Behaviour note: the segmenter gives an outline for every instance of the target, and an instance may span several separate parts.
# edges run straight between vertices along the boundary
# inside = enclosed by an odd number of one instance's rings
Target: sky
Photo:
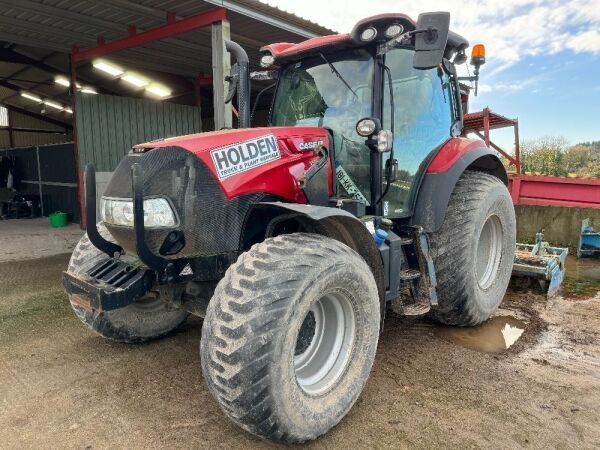
[[[481,69],[479,95],[470,99],[470,111],[476,111],[488,106],[494,111],[511,118],[518,118],[521,139],[528,140],[547,135],[562,136],[573,144],[600,139],[600,0],[485,0],[481,1],[449,0],[442,2],[427,0],[369,0],[365,1],[321,0],[262,0],[269,4],[342,33],[349,32],[358,20],[380,13],[399,12],[407,14],[415,20],[420,12],[447,10],[451,13],[451,29],[466,37],[471,44],[482,43],[486,46],[486,63]],[[492,131],[492,139],[503,147],[512,148],[513,139],[511,131]],[[461,65],[458,72],[464,72],[467,65]]]

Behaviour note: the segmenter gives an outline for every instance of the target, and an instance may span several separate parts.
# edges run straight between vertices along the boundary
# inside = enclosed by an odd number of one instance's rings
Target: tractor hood
[[[270,127],[265,128],[235,129],[193,134],[144,143],[134,147],[133,153],[140,153],[168,147],[175,147],[187,150],[203,161],[208,169],[221,186],[226,196],[230,198],[253,192],[269,192],[290,201],[305,203],[298,190],[298,181],[310,167],[316,158],[315,151],[322,147],[329,149],[330,145],[327,131],[323,128],[315,127]]]
[[[112,199],[132,199],[132,165],[138,163],[143,171],[143,198],[166,198],[175,213],[177,225],[170,229],[158,229],[146,228],[146,241],[152,251],[158,254],[169,233],[175,229],[184,233],[186,244],[179,254],[168,257],[193,257],[238,251],[239,238],[245,227],[247,214],[254,204],[261,201],[283,201],[307,204],[304,188],[308,172],[317,161],[323,164],[323,149],[330,149],[328,134],[324,128],[310,127],[275,127],[217,131],[164,139],[135,146],[116,168],[103,196]],[[129,252],[134,252],[132,227],[105,224],[119,244]],[[328,159],[322,173],[327,173],[325,195],[332,196],[333,172]]]

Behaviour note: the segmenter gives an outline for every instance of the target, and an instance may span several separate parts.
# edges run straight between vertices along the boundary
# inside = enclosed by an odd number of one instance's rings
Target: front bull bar
[[[87,234],[90,241],[95,247],[108,255],[87,271],[80,273],[63,272],[63,285],[72,298],[73,302],[86,309],[108,311],[124,307],[140,299],[151,289],[155,282],[161,285],[183,283],[194,277],[190,270],[181,276],[181,271],[188,263],[187,259],[171,260],[154,254],[145,242],[143,175],[143,170],[139,164],[134,164],[131,170],[134,214],[133,223],[136,253],[139,259],[147,268],[135,263],[127,262],[120,258],[125,252],[122,247],[105,239],[98,230],[96,220],[96,190],[94,165],[88,164],[85,169]]]

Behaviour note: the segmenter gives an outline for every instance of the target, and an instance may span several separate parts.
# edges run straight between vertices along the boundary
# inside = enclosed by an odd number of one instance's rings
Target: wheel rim
[[[489,288],[496,279],[500,264],[502,252],[503,232],[500,220],[497,215],[492,215],[487,218],[482,229],[478,243],[476,257],[476,269],[479,286],[483,289]]]
[[[301,389],[311,395],[319,395],[330,389],[337,382],[344,372],[350,359],[356,330],[354,310],[347,296],[340,293],[324,295],[313,305],[305,318],[298,334],[294,358],[294,366],[297,382]]]

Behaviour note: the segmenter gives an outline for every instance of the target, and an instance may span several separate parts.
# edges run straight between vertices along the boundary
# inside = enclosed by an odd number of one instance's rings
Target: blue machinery
[[[556,294],[563,280],[565,272],[565,261],[568,254],[568,248],[554,247],[550,246],[548,242],[543,241],[543,233],[539,231],[536,235],[536,244],[532,245],[516,243],[515,259],[512,273],[513,277],[525,277],[537,279],[542,289],[547,292],[547,296],[550,297]],[[600,239],[600,233],[597,233],[599,241]]]
[[[578,258],[594,256],[600,256],[600,231],[595,231],[590,220],[591,219],[584,219],[582,223],[578,249],[577,252]]]

